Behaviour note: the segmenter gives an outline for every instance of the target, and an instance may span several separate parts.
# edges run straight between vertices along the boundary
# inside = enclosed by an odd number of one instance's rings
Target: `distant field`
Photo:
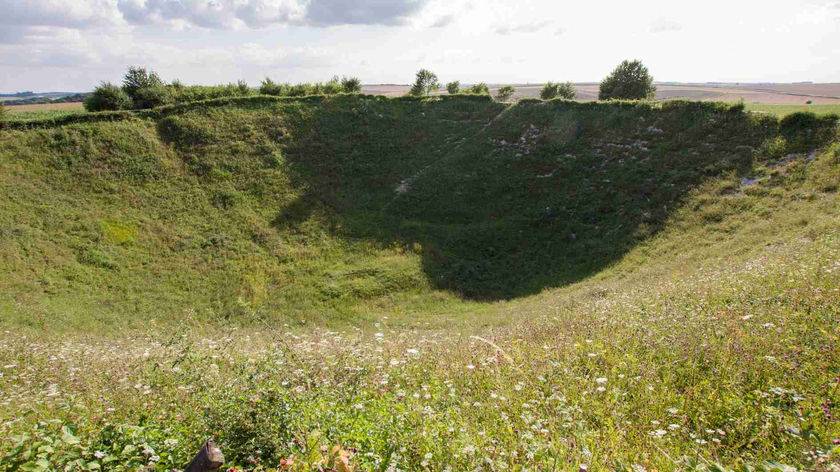
[[[807,101],[821,105],[840,105],[840,84],[768,84],[764,85],[752,84],[737,85],[731,84],[712,85],[708,84],[657,84],[657,99],[663,100],[672,99],[735,102],[742,100],[747,103],[764,104],[805,105]],[[397,96],[407,94],[409,85],[368,85],[363,88],[364,93],[380,94],[388,96]],[[579,83],[575,85],[579,101],[590,101],[598,99],[598,83]],[[513,99],[538,98],[542,84],[512,84],[517,89]],[[491,93],[495,93],[503,84],[490,84]]]
[[[83,104],[80,102],[71,102],[67,103],[49,103],[43,104],[21,105],[6,106],[7,110],[11,113],[38,112],[59,110],[64,111],[79,111],[83,110]]]
[[[808,111],[821,115],[833,114],[840,114],[840,104],[823,104],[801,105],[767,104],[749,103],[745,107],[751,111],[767,113],[773,114],[781,117],[795,112]]]

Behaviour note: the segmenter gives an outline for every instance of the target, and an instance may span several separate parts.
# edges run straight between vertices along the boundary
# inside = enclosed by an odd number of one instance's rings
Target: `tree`
[[[544,100],[548,100],[556,98],[560,98],[568,100],[572,100],[576,98],[576,92],[572,82],[559,83],[561,82],[547,82],[542,89],[540,93],[540,98]]]
[[[479,95],[489,95],[490,93],[489,86],[488,88],[487,84],[482,82],[483,83],[478,83],[473,85],[466,90],[466,94]]]
[[[409,94],[413,96],[423,96],[428,94],[439,87],[438,77],[432,72],[426,69],[422,69],[417,72],[415,82],[410,90]]]
[[[103,82],[85,99],[84,104],[85,109],[90,112],[113,110],[122,110],[132,108],[132,100],[123,89],[111,83]]]
[[[446,88],[448,93],[451,94],[457,94],[461,92],[460,86],[460,82],[458,81],[453,81],[446,84]]]
[[[153,71],[149,71],[145,68],[139,67],[130,67],[124,76],[122,86],[124,90],[133,100],[139,89],[159,87],[164,86],[164,82],[160,78],[157,73]]]
[[[620,99],[636,100],[652,98],[655,94],[656,88],[653,84],[653,79],[646,67],[639,60],[629,61],[625,60],[608,76],[600,83],[599,100]]]
[[[357,93],[361,93],[362,89],[361,83],[359,79],[355,77],[343,77],[341,80],[341,85],[344,93],[350,93],[354,94]]]
[[[509,85],[506,85],[497,90],[496,100],[503,102],[508,101],[513,95],[515,91],[515,88]]]

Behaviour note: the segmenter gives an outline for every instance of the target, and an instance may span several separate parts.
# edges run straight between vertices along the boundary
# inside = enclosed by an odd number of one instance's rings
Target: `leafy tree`
[[[159,87],[164,86],[164,83],[160,78],[157,73],[153,71],[149,71],[145,68],[139,67],[130,67],[124,76],[122,86],[124,91],[133,99],[134,99],[139,89]]]
[[[460,88],[460,82],[458,81],[453,81],[446,84],[446,88],[448,93],[451,94],[456,94],[460,93],[461,89]]]
[[[85,99],[84,104],[85,109],[90,112],[113,110],[120,110],[132,108],[132,101],[128,94],[121,88],[111,83],[103,82]]]
[[[506,85],[497,90],[496,100],[503,102],[508,101],[513,95],[515,91],[515,88],[509,85]]]
[[[646,67],[639,60],[629,61],[625,60],[608,76],[600,83],[599,100],[620,99],[637,100],[651,98],[655,95],[656,88],[653,84],[653,79]]]
[[[556,98],[560,98],[568,100],[572,100],[576,98],[576,92],[574,87],[571,82],[559,83],[561,82],[547,82],[542,89],[540,93],[540,98],[544,100],[548,100]]]
[[[426,69],[422,69],[417,72],[415,82],[410,90],[409,94],[413,96],[422,96],[427,95],[432,91],[440,87],[438,77],[432,72]]]
[[[466,90],[466,93],[474,95],[489,95],[490,93],[489,86],[488,88],[487,84],[482,82],[483,83],[478,83],[473,85]]]
[[[341,81],[342,88],[344,93],[361,93],[362,89],[361,81],[356,77],[343,77]]]

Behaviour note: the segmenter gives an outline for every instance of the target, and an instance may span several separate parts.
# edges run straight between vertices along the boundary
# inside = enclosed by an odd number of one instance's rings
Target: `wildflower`
[[[599,384],[603,384],[607,383],[608,379],[604,377],[598,377],[600,378],[596,378],[596,383]]]
[[[667,431],[662,429],[658,429],[649,433],[650,435],[655,437],[660,438],[666,435],[667,433]]]
[[[675,424],[671,423],[673,424],[669,424],[668,428],[673,431],[678,429],[681,427],[677,424]]]
[[[469,364],[465,367],[469,370],[471,370],[475,369],[475,366],[473,364]]]
[[[603,392],[607,389],[605,387],[601,386],[600,386],[596,388],[596,391],[599,392]]]
[[[679,411],[677,408],[671,407],[673,408],[669,408],[666,410],[669,414],[673,415],[676,415]]]
[[[410,348],[406,350],[406,353],[410,355],[415,356],[419,355],[419,350],[414,348]]]
[[[94,457],[98,459],[101,459],[105,457],[106,456],[105,452],[96,450],[94,453]]]

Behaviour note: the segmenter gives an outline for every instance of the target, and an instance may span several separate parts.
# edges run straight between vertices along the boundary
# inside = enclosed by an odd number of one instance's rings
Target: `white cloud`
[[[531,22],[516,24],[505,24],[497,26],[494,30],[496,34],[504,35],[530,33],[535,33],[540,31],[551,24],[551,20],[540,20]]]
[[[650,32],[655,33],[674,32],[682,30],[683,26],[679,23],[673,20],[665,19],[658,19],[652,23],[649,29]]]

